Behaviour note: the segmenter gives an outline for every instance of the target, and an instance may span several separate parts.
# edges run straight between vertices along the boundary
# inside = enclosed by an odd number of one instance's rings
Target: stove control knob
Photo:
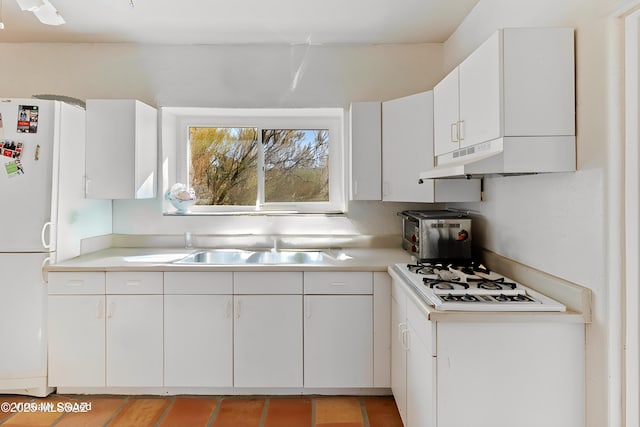
[[[457,233],[457,241],[465,241],[470,237],[468,231],[464,230],[464,229]]]
[[[416,241],[417,243],[417,237],[415,234],[411,236],[411,241],[415,243]]]

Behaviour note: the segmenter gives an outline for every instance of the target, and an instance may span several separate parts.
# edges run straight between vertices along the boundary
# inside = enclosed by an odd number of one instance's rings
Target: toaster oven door
[[[438,219],[423,220],[421,224],[420,233],[420,258],[428,260],[464,260],[471,259],[471,223],[470,219],[464,219],[457,218],[453,219]]]

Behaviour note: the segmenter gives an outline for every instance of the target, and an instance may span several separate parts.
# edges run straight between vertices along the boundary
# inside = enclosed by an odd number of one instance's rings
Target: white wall
[[[478,211],[480,216],[474,225],[476,242],[487,249],[592,289],[594,293],[594,323],[587,328],[587,415],[589,427],[607,426],[607,411],[620,409],[607,407],[607,288],[606,220],[607,132],[607,18],[615,1],[555,0],[481,0],[445,44],[445,71],[452,69],[498,28],[524,26],[567,26],[576,28],[577,139],[578,169],[576,173],[493,178],[485,179],[485,202],[464,205]]]
[[[33,94],[57,94],[81,98],[136,98],[155,106],[248,107],[347,107],[351,101],[387,100],[430,89],[442,76],[442,45],[316,46],[273,46],[245,45],[223,46],[181,46],[106,44],[0,44],[0,56],[8,60],[0,80],[0,93],[7,97],[27,97]],[[279,217],[211,217],[189,218],[162,217],[159,199],[144,201],[118,201],[114,203],[114,233],[158,234],[179,233],[188,230],[196,233],[219,234],[239,233],[244,234],[346,234],[359,233],[375,235],[400,234],[400,222],[394,213],[405,208],[403,204],[386,204],[379,202],[350,202],[348,217],[307,217],[294,219]]]

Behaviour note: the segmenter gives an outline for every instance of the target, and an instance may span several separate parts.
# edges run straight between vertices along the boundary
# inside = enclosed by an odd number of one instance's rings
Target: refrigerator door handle
[[[50,232],[52,224],[50,221],[44,224],[41,231],[41,242],[44,248],[46,249],[50,249],[51,247],[51,237]],[[45,239],[45,236],[48,229],[49,233],[49,240],[48,243]]]
[[[43,284],[47,285],[48,283],[48,276],[46,275],[45,268],[50,262],[50,257],[46,257],[43,261],[41,265],[41,280]]]

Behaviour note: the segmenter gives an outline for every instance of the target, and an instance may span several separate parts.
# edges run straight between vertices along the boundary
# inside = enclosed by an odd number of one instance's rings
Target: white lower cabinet
[[[163,382],[163,300],[162,273],[101,273],[97,272],[59,273],[54,272],[49,274],[49,385],[61,387],[109,387],[132,386],[140,387],[161,386]],[[151,294],[143,295],[134,294],[141,290]],[[108,294],[116,291],[122,294]]]
[[[373,272],[351,272],[327,271],[325,272],[305,272],[304,280],[304,385],[311,388],[350,387],[374,387],[373,336]]]
[[[165,295],[164,306],[164,337],[165,371],[164,385],[169,386],[233,387],[233,344],[232,295]]]
[[[74,273],[49,272],[48,297],[48,384],[52,387],[64,386],[96,387],[105,386],[105,317],[105,273],[96,272]]]
[[[48,299],[48,380],[49,386],[72,386],[99,387],[105,385],[105,295],[50,295]],[[54,274],[50,275],[50,284]]]
[[[139,388],[176,387],[255,388],[389,388],[389,319],[390,281],[387,273],[355,272],[135,272],[50,272],[49,277],[49,386],[77,389],[82,387],[103,388],[135,387]]]
[[[407,357],[406,353],[407,349],[407,338],[408,328],[406,318],[406,297],[400,289],[398,284],[394,282],[392,286],[391,313],[391,387],[401,419],[406,427],[407,425]]]
[[[235,295],[234,303],[234,387],[303,387],[303,378],[302,353],[303,349],[302,312],[302,295]]]
[[[233,387],[233,280],[231,272],[164,272],[164,385],[170,387]]]
[[[372,322],[373,310],[373,297],[369,295],[305,295],[304,300],[304,387],[373,387],[373,326]]]
[[[433,324],[426,319],[426,315],[421,318],[418,310],[412,302],[408,300],[398,285],[393,282],[391,311],[392,325],[392,357],[391,376],[392,390],[402,421],[406,427],[436,427],[435,386],[436,359],[433,354],[431,341]]]
[[[435,427],[436,423],[435,393],[436,385],[436,359],[430,352],[431,345],[423,341],[417,328],[433,328],[432,323],[425,319],[417,322],[409,318],[406,335],[406,367],[407,371],[406,384],[406,422],[408,426]],[[407,311],[412,309],[410,304]]]
[[[456,319],[452,317],[451,321],[429,321],[427,311],[414,302],[409,290],[394,277],[392,291],[392,391],[405,427],[460,427],[464,426],[493,427],[584,427],[584,368],[584,323],[544,321],[489,321]]]
[[[163,385],[163,295],[107,295],[106,350],[106,387],[128,386],[147,387]]]

